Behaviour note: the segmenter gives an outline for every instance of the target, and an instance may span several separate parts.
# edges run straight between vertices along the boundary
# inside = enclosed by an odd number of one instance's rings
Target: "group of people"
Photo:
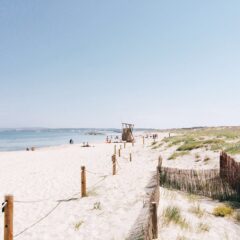
[[[117,136],[114,137],[112,136],[109,137],[108,135],[106,138],[106,143],[113,143],[111,142],[115,143],[119,142],[119,137]]]
[[[146,138],[151,138],[155,140],[158,138],[158,134],[154,134],[148,135],[147,133]]]
[[[82,147],[90,147],[89,143],[87,142],[86,144],[84,141]]]
[[[152,137],[155,141],[158,137],[158,134],[153,134]]]
[[[35,151],[35,147],[28,148],[27,146],[26,151]]]
[[[82,147],[90,147],[90,146],[88,142],[87,143],[83,142]],[[70,139],[69,142],[69,144],[74,144],[74,143],[73,139]]]

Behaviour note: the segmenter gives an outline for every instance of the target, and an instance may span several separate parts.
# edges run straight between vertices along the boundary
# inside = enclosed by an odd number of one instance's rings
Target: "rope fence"
[[[14,200],[14,197],[11,195],[6,195],[5,200],[2,204],[1,211],[4,215],[4,240],[13,240],[13,238],[17,238],[29,230],[33,228],[52,214],[63,202],[67,202],[74,201],[81,199],[81,197],[87,197],[86,173],[96,176],[101,179],[91,185],[88,189],[89,192],[93,190],[102,182],[111,175],[111,173],[107,174],[86,170],[85,166],[81,166],[81,191],[73,194],[69,198],[55,200],[51,199],[29,200]],[[14,203],[19,204],[32,204],[39,203],[48,202],[50,201],[57,202],[45,215],[16,234],[13,234],[13,207]],[[116,145],[114,147],[114,154],[111,158],[116,160],[113,162],[113,166],[115,172],[112,173],[112,175],[116,175],[117,171],[121,170],[121,167],[117,159],[116,152],[117,154]],[[122,149],[121,144],[118,152],[120,158]],[[126,144],[124,144],[124,149],[126,148]],[[107,164],[108,169],[110,164]]]

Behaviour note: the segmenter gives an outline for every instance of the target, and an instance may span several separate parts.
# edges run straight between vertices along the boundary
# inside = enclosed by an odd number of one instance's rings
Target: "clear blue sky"
[[[129,121],[135,123],[137,127],[156,127],[160,128],[208,125],[240,125],[240,4],[240,0],[203,0],[199,1],[187,0],[150,0],[120,0],[98,1],[64,0],[0,0],[0,127],[31,127],[35,126],[52,127],[120,127],[120,121]]]

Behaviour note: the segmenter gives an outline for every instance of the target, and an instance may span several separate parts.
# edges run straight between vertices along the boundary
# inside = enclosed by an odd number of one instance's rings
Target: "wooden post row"
[[[112,174],[115,175],[116,175],[116,155],[113,155],[112,158],[112,165],[113,163],[112,168],[113,166],[112,170]]]
[[[82,197],[86,197],[87,196],[86,185],[86,173],[85,166],[82,166],[81,169],[81,195]]]
[[[4,197],[6,198],[5,199],[6,205],[4,208],[4,240],[13,240],[13,209],[14,197],[12,195],[8,195]]]

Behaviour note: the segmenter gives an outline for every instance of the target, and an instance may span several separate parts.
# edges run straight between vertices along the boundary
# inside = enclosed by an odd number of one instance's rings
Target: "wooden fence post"
[[[142,142],[143,140],[143,146],[145,143],[145,137],[143,135]]]
[[[158,181],[158,185],[160,186],[161,176],[162,162],[162,158],[160,155],[158,159],[158,163],[157,170],[158,168],[157,172],[158,170],[158,175],[157,176],[158,180],[156,181]]]
[[[132,160],[132,154],[130,152],[129,157],[130,163]]]
[[[112,174],[115,175],[116,175],[116,155],[113,155],[112,158],[112,165],[113,163]]]
[[[158,164],[159,170],[161,170],[162,162],[162,157],[160,155],[158,159]]]
[[[157,211],[157,204],[156,202],[152,202],[151,204],[152,218],[152,229],[153,239],[157,239],[158,237],[158,226]]]
[[[86,173],[85,166],[82,166],[81,169],[81,189],[82,197],[86,197],[87,196],[86,187]]]
[[[4,208],[4,240],[13,240],[13,207],[14,197],[11,195],[6,195],[5,198],[6,206]]]
[[[156,167],[157,175],[157,185],[159,188],[160,184],[160,170],[159,166]]]
[[[114,146],[114,155],[118,154],[117,153],[117,148],[115,144]]]
[[[121,157],[121,149],[119,149],[118,152],[119,157]]]
[[[124,142],[124,150],[126,147],[126,142]]]
[[[132,147],[134,147],[134,141],[132,141]]]

